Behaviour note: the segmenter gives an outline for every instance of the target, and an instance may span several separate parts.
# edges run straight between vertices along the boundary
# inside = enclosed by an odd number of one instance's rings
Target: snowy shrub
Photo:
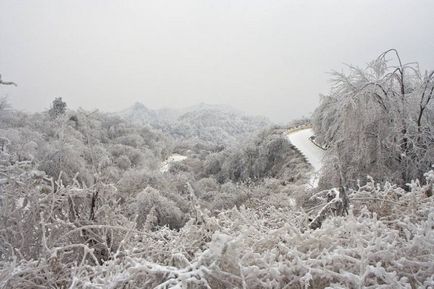
[[[294,182],[301,178],[300,174],[308,168],[301,155],[294,149],[288,145],[288,141],[285,136],[285,130],[274,128],[261,132],[239,148],[230,148],[221,152],[208,155],[205,161],[205,165],[203,175],[214,175],[219,182],[223,183],[229,180],[236,182],[251,180],[260,180],[266,177],[273,177],[282,179],[288,182]]]
[[[434,273],[434,246],[432,242],[434,221],[433,199],[421,194],[421,186],[415,186],[405,199],[398,201],[398,208],[385,219],[381,219],[363,205],[354,204],[347,217],[329,217],[320,229],[310,230],[304,227],[305,217],[302,211],[271,207],[258,211],[241,208],[223,212],[214,219],[203,214],[204,220],[201,224],[188,223],[179,233],[171,235],[172,257],[163,259],[168,263],[157,264],[150,262],[148,258],[129,258],[117,261],[109,261],[101,278],[92,282],[96,289],[103,284],[117,288],[126,283],[147,288],[183,287],[194,288],[305,288],[357,288],[364,287],[405,288],[429,286],[433,285],[431,277]],[[407,206],[408,198],[415,198],[419,205],[415,212]],[[143,246],[134,250],[142,256],[149,256],[149,250]],[[195,244],[197,250],[195,254],[191,254],[191,245],[200,240],[204,241]]]
[[[143,146],[143,141],[142,137],[138,135],[133,135],[132,134],[128,135],[122,136],[116,139],[115,138],[115,142],[123,145],[130,146],[135,148],[139,148],[142,144]]]
[[[74,177],[78,174],[78,180],[82,183],[88,185],[93,184],[93,179],[90,173],[86,167],[86,164],[84,160],[79,154],[76,149],[69,146],[64,146],[60,148],[48,153],[43,161],[39,164],[39,169],[44,171],[50,176],[54,178],[54,179],[61,178],[64,184],[67,185],[72,183]]]
[[[229,182],[222,185],[219,191],[212,191],[208,192],[207,207],[209,207],[211,211],[219,211],[241,206],[248,198],[248,193],[239,186],[230,182]]]
[[[117,158],[115,162],[118,167],[123,170],[126,170],[130,168],[131,167],[131,163],[129,158],[127,156],[123,155],[118,158]]]
[[[159,171],[162,157],[172,155],[175,145],[170,138],[148,127],[143,129],[118,118],[99,113],[79,110],[53,119],[44,114],[0,115],[0,288],[113,288],[271,288],[428,288],[434,286],[434,173],[431,167],[419,180],[409,181],[403,185],[368,176],[350,187],[341,186],[318,191],[305,188],[308,166],[298,152],[287,143],[284,129],[274,128],[263,132],[238,147],[230,139],[248,132],[258,124],[248,118],[238,117],[234,123],[214,112],[209,118],[198,112],[184,116],[179,138],[188,137],[176,148],[186,155],[186,160],[164,173]],[[430,160],[427,137],[416,150]],[[221,147],[203,140],[232,142],[233,146]],[[341,177],[336,170],[326,172],[339,183]],[[421,170],[425,165],[425,158],[415,166]],[[225,128],[212,127],[217,121],[224,124]],[[333,134],[333,128],[324,135],[323,141]],[[330,124],[334,116],[323,123]],[[344,158],[350,165],[354,161]]]
[[[132,195],[137,193],[141,191],[147,187],[149,184],[150,186],[152,176],[144,171],[140,171],[131,169],[124,173],[122,177],[119,181],[118,184],[119,190],[127,195]]]
[[[133,204],[137,215],[137,227],[141,229],[146,226],[148,230],[152,229],[156,226],[167,226],[172,229],[178,229],[183,226],[184,217],[181,211],[173,201],[160,194],[160,192],[148,186],[146,189],[139,193],[137,195]]]
[[[191,176],[180,174],[167,176],[173,184],[164,184],[157,176],[128,172],[118,187],[136,184],[126,190],[133,194],[128,198],[114,186],[100,181],[88,188],[73,178],[67,186],[59,179],[56,183],[43,172],[37,171],[32,163],[19,161],[5,152],[0,152],[2,160],[0,186],[0,283],[2,288],[312,288],[425,288],[434,285],[434,197],[426,192],[433,191],[434,171],[427,172],[425,180],[409,182],[407,192],[398,186],[385,183],[377,183],[372,179],[347,192],[350,205],[345,217],[335,210],[328,210],[319,227],[311,230],[309,219],[314,219],[337,195],[326,192],[313,195],[317,201],[308,207],[297,207],[291,200],[291,189],[295,192],[301,188],[295,185],[288,187],[278,179],[267,179],[259,186],[254,184],[232,183],[221,185],[206,179],[196,184],[196,193],[187,182]],[[208,212],[202,193],[217,188],[211,203],[221,211]],[[150,188],[159,186],[179,190],[179,195]],[[244,192],[249,197],[242,201]]]
[[[220,187],[216,180],[213,178],[203,178],[193,184],[195,185],[193,186],[198,195],[208,192],[213,191],[217,191]]]

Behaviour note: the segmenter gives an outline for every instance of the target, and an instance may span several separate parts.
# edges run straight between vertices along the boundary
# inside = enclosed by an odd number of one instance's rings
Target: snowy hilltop
[[[141,103],[135,103],[133,106],[118,113],[119,116],[137,125],[147,125],[161,130],[179,140],[196,139],[200,141],[209,142],[226,145],[247,137],[257,130],[263,129],[271,125],[270,121],[263,117],[253,116],[249,116],[228,106],[222,105],[215,105],[201,104],[181,109],[165,109],[155,110],[149,109]]]

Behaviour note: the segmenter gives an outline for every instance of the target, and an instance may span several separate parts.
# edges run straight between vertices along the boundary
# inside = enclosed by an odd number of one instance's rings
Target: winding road
[[[309,138],[314,135],[312,128],[303,128],[290,131],[287,136],[289,141],[297,148],[306,159],[308,163],[312,165],[313,169],[313,173],[309,183],[312,187],[317,187],[318,184],[320,171],[322,167],[322,163],[325,153],[325,151],[314,144]]]

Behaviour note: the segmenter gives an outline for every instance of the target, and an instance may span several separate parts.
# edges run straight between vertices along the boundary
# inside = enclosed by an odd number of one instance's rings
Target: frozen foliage
[[[271,129],[263,132],[240,149],[183,142],[182,147],[190,156],[182,162],[173,163],[168,172],[160,173],[161,161],[173,155],[171,138],[156,130],[131,124],[105,113],[80,111],[66,111],[54,118],[47,113],[30,115],[13,111],[1,114],[0,189],[0,288],[66,288],[99,286],[103,288],[116,287],[132,277],[131,282],[147,287],[173,281],[158,272],[156,277],[137,271],[137,278],[128,269],[133,263],[114,264],[120,261],[132,260],[160,268],[172,268],[194,262],[193,257],[205,249],[217,228],[206,220],[213,219],[234,207],[253,209],[269,204],[281,209],[295,206],[292,196],[297,185],[287,186],[304,178],[299,169],[307,167],[297,152],[289,148],[282,130]],[[207,158],[219,152],[224,174],[206,173]],[[246,167],[239,176],[240,167],[230,159],[234,155],[240,155],[238,161]],[[106,271],[107,265],[117,267],[122,276]],[[131,253],[137,249],[139,253]]]
[[[421,74],[416,63],[403,64],[396,50],[391,49],[382,54],[375,60],[368,65],[366,69],[350,66],[347,73],[334,73],[333,86],[330,94],[323,97],[320,106],[316,109],[313,119],[314,129],[317,135],[317,141],[328,148],[324,182],[334,185],[354,186],[358,178],[362,178],[369,174],[380,180],[389,180],[395,182],[404,187],[406,183],[415,178],[421,179],[424,172],[430,169],[434,159],[434,99],[434,72]],[[392,56],[391,61],[386,58]]]
[[[153,110],[146,108],[142,103],[136,103],[130,108],[119,113],[119,115],[135,124],[146,125],[160,129],[173,137],[178,141],[187,140],[199,141],[207,143],[220,144],[227,145],[239,141],[260,129],[270,126],[270,122],[264,118],[259,117],[245,116],[242,112],[237,112],[230,108],[223,106],[203,104],[182,110],[171,110],[167,109],[157,110]]]
[[[355,68],[350,77],[341,75],[332,94],[315,113],[314,126],[318,133],[318,142],[329,147],[321,190],[307,188],[309,165],[297,149],[287,141],[287,128],[273,127],[257,132],[265,126],[261,120],[241,116],[236,112],[205,106],[187,111],[144,111],[144,105],[134,105],[136,123],[124,115],[66,110],[66,103],[53,118],[53,113],[28,114],[14,111],[5,104],[0,104],[0,288],[124,288],[259,288],[430,288],[434,286],[434,171],[428,166],[432,160],[432,73],[419,80],[406,74],[409,66],[401,65],[390,72],[383,55],[366,73]],[[378,90],[365,90],[364,83],[375,79],[374,89],[385,88],[383,97]],[[306,125],[306,119],[293,124]]]
[[[248,136],[257,130],[262,129],[270,125],[269,122],[262,118],[254,117],[249,117],[229,112],[216,109],[207,109],[188,112],[180,116],[176,121],[170,130],[171,134],[180,139],[187,139],[196,138],[203,141],[221,144],[229,144],[235,142]]]
[[[169,158],[163,162],[161,167],[160,170],[163,173],[168,171],[170,167],[173,163],[182,161],[186,159],[187,157],[182,155],[176,154],[172,154],[174,155],[169,156]]]
[[[409,192],[390,184],[377,184],[372,179],[348,193],[349,209],[347,215],[342,216],[341,199],[338,188],[314,194],[303,202],[303,197],[310,194],[294,183],[301,180],[302,158],[290,148],[283,130],[267,130],[238,149],[222,149],[220,158],[211,152],[204,156],[203,166],[211,156],[222,163],[228,177],[240,173],[239,178],[221,184],[218,169],[212,174],[199,177],[203,170],[193,171],[196,165],[201,166],[201,160],[194,154],[190,164],[186,158],[185,171],[176,172],[171,169],[162,177],[158,165],[153,172],[142,162],[143,145],[158,153],[158,136],[146,130],[140,133],[153,137],[148,139],[138,137],[124,138],[126,132],[137,133],[137,128],[118,122],[113,123],[99,114],[88,120],[97,130],[83,128],[84,117],[82,113],[77,115],[78,123],[65,119],[66,123],[53,130],[50,126],[53,122],[62,124],[62,119],[45,121],[40,131],[25,128],[44,119],[35,115],[38,121],[15,127],[8,125],[3,126],[0,159],[0,288],[326,288],[423,288],[434,285],[434,223],[433,170],[427,173],[423,182],[409,182]],[[63,139],[61,149],[73,142],[78,149],[83,145],[79,140],[92,144],[89,154],[69,156],[64,159],[81,157],[84,162],[80,166],[96,171],[96,178],[87,184],[75,175],[63,181],[62,172],[55,179],[39,169],[39,148],[56,144]],[[112,184],[103,169],[113,161],[121,174],[120,180]],[[285,171],[291,160],[281,155],[294,156],[295,168]],[[295,206],[293,198],[299,195],[303,207]],[[312,226],[319,218],[321,226]],[[90,147],[84,144],[83,152]]]
[[[287,182],[294,182],[307,172],[308,168],[303,158],[297,150],[290,146],[285,135],[286,130],[277,128],[273,128],[263,131],[255,137],[239,147],[232,148],[208,155],[205,161],[204,173],[214,175],[220,183],[229,180],[236,182],[241,181],[251,181],[260,180],[265,177],[274,178]]]
[[[259,198],[256,206],[229,209],[212,216],[199,204],[192,187],[186,184],[192,210],[188,223],[178,230],[171,230],[167,227],[154,228],[152,224],[173,211],[169,202],[163,199],[155,189],[148,189],[139,195],[136,204],[139,213],[147,210],[151,212],[144,221],[138,222],[139,214],[128,217],[114,187],[100,183],[90,188],[83,188],[76,182],[69,186],[55,185],[41,172],[36,171],[27,163],[15,163],[1,168],[8,172],[8,181],[1,185],[1,225],[0,284],[2,288],[326,288],[426,288],[434,285],[434,199],[432,195],[434,171],[427,172],[425,183],[411,182],[409,192],[387,183],[383,185],[370,181],[349,193],[351,205],[348,215],[344,217],[329,215],[317,230],[309,230],[308,219],[322,211],[324,205],[304,209],[287,206],[275,207],[272,201],[255,194],[251,199]],[[322,193],[312,196],[322,202]],[[15,202],[18,193],[23,202]]]
[[[88,112],[80,110],[60,113],[54,118],[48,113],[31,115],[13,111],[7,111],[1,114],[0,130],[1,134],[9,143],[8,149],[12,157],[19,161],[31,161],[56,180],[61,173],[61,179],[65,185],[71,184],[75,176],[79,182],[90,186],[98,180],[109,180],[113,183],[118,182],[128,171],[144,169],[151,171],[158,170],[160,162],[167,157],[171,148],[171,140],[160,132],[149,128],[134,126],[118,118],[97,112]]]
[[[53,102],[51,107],[48,112],[51,118],[56,118],[62,115],[66,112],[66,104],[62,99],[61,97],[57,97]]]

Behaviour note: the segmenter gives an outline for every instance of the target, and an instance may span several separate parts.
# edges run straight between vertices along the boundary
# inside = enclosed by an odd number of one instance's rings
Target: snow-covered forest
[[[311,119],[296,120],[285,126],[279,126],[264,118],[247,115],[229,107],[202,104],[184,109],[151,110],[139,102],[117,113],[71,109],[63,98],[55,98],[46,112],[26,113],[12,108],[6,96],[0,100],[0,288],[313,288],[434,288],[434,72],[420,72],[415,63],[405,64],[395,49],[383,53],[365,68],[351,66],[334,73],[330,93],[323,96]],[[1,80],[0,89],[16,83]]]

